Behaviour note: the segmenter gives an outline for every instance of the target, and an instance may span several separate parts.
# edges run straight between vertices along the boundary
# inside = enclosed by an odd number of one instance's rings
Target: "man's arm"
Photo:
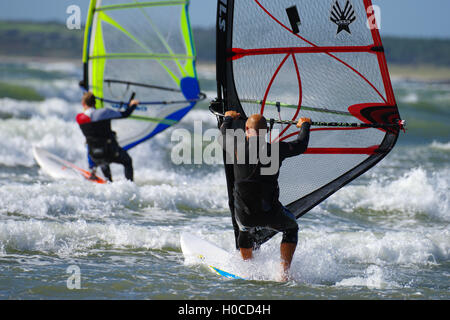
[[[241,114],[234,111],[228,111],[225,113],[225,117],[221,126],[220,127],[220,132],[222,136],[222,138],[221,140],[225,138],[227,135],[227,130],[233,128],[233,120],[238,119],[241,115]],[[225,141],[222,141],[222,147],[225,148]]]
[[[237,119],[240,117],[240,113],[238,113],[234,111],[227,111],[225,114],[224,120],[221,127],[220,128],[221,133],[225,136],[226,132],[226,129],[231,129],[233,120]]]
[[[125,111],[121,112],[121,118],[126,118],[130,116],[135,110],[139,104],[139,101],[137,100],[132,100],[129,105],[127,109]]]
[[[296,140],[289,142],[280,142],[280,155],[282,159],[299,155],[306,151],[309,143],[310,132],[311,120],[307,118],[301,118],[297,124],[300,129],[299,133]]]
[[[228,129],[231,129],[232,127],[233,118],[229,116],[226,116],[223,121],[222,126],[221,124],[220,130],[223,136],[227,135],[226,134],[226,130]]]
[[[122,112],[108,108],[95,109],[92,114],[91,117],[91,121],[94,122],[106,120],[120,119],[129,117],[139,104],[139,101],[135,100],[133,100],[125,111]]]
[[[232,155],[234,151],[234,150],[227,150],[226,146],[227,146],[226,142],[227,138],[229,139],[233,139],[233,142],[235,137],[234,135],[229,133],[229,131],[227,135],[227,130],[229,130],[233,128],[233,122],[234,120],[239,118],[240,114],[234,111],[229,111],[225,113],[225,115],[224,120],[220,128],[221,136],[219,140],[221,144],[223,149]]]

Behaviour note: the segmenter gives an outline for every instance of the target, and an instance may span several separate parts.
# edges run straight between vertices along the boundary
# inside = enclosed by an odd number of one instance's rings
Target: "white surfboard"
[[[225,270],[227,266],[233,258],[231,254],[209,242],[187,233],[182,233],[180,239],[182,251],[186,261],[204,264],[217,274],[223,277],[233,279],[245,279],[242,276],[229,272]]]
[[[91,173],[88,171],[78,167],[78,166],[51,153],[44,149],[37,147],[33,147],[33,154],[36,161],[45,173],[49,175],[55,179],[85,179],[93,182],[103,184],[107,182],[105,180],[97,176],[91,179]]]

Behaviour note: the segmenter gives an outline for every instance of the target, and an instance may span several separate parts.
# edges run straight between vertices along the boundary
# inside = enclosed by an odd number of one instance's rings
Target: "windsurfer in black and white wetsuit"
[[[95,167],[100,166],[105,177],[112,182],[111,172],[109,163],[118,163],[124,165],[125,177],[129,180],[133,181],[133,172],[132,159],[124,149],[120,147],[116,139],[115,133],[111,128],[111,120],[116,119],[121,119],[129,117],[139,104],[138,100],[132,100],[126,110],[122,112],[117,111],[107,108],[95,109],[95,96],[90,92],[86,92],[82,97],[83,112],[76,115],[76,120],[80,127],[86,139],[90,161],[90,168],[95,172]]]
[[[240,114],[234,111],[230,111],[225,114],[225,118],[221,128],[222,136],[227,139],[234,139],[232,150],[227,150],[227,141],[222,141],[225,151],[233,157],[234,185],[233,193],[234,199],[234,215],[239,231],[237,242],[242,256],[244,260],[251,259],[253,254],[254,242],[252,238],[252,231],[256,228],[266,228],[283,233],[280,249],[283,281],[287,280],[289,268],[298,242],[298,226],[295,216],[279,202],[279,187],[278,182],[279,170],[284,159],[302,154],[306,151],[309,141],[311,119],[303,118],[298,121],[297,126],[300,130],[296,140],[289,142],[279,142],[272,144],[265,142],[265,136],[268,128],[266,119],[261,114],[256,114],[249,117],[245,125],[245,137],[242,142],[237,141],[233,128],[233,121],[239,118]],[[262,172],[275,163],[262,164],[260,159],[264,147],[272,162],[278,156],[275,167],[269,174]],[[252,156],[250,150],[257,150],[256,161],[251,162]],[[255,149],[251,148],[252,140],[259,140],[255,143],[260,146]],[[245,157],[245,161],[239,161],[239,156]],[[241,150],[245,150],[245,155],[240,155]]]

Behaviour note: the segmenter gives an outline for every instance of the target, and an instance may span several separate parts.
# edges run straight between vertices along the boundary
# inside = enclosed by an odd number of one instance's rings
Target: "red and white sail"
[[[385,125],[395,125],[391,128],[377,128],[314,126],[311,131],[310,143],[307,152],[303,155],[285,160],[280,172],[280,201],[299,217],[329,196],[379,162],[394,146],[398,136],[400,127],[395,127],[400,118],[389,75],[383,47],[370,0],[238,0],[218,0],[217,40],[217,64],[218,98],[223,104],[223,111],[235,110],[247,116],[261,112],[267,119],[296,120],[302,117],[308,117],[318,123],[353,123]],[[294,139],[298,130],[295,125],[275,124],[278,134],[272,140],[288,141]],[[226,166],[228,183],[232,183],[231,168]]]

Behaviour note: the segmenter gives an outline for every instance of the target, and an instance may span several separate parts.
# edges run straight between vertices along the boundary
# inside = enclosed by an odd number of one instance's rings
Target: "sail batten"
[[[109,54],[94,56],[90,56],[89,59],[125,59],[123,60],[130,59],[153,59],[157,60],[161,59],[170,60],[193,60],[197,57],[191,56],[182,55],[164,54],[155,54],[133,53],[129,53],[125,54],[123,53],[120,53],[116,54]]]
[[[180,5],[184,5],[189,4],[189,0],[182,1],[184,0],[180,0],[178,1],[152,1],[154,2],[146,1],[142,2],[128,3],[113,5],[109,5],[101,6],[96,8],[95,11],[121,10],[122,9],[143,8],[148,7],[163,6]]]

